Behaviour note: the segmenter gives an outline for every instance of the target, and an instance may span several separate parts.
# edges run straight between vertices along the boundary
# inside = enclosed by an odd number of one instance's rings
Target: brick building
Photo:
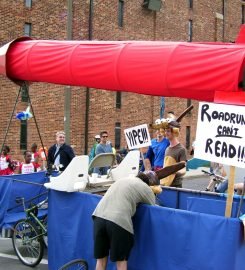
[[[132,1],[124,0],[62,0],[58,1],[48,0],[39,1],[35,0],[0,0],[0,7],[0,41],[2,45],[17,37],[28,35],[35,39],[52,39],[63,40],[67,39],[82,40],[145,40],[198,41],[234,41],[244,18],[244,6],[240,0],[136,0]],[[82,154],[88,152],[93,142],[93,136],[106,129],[109,133],[109,138],[117,148],[125,145],[123,129],[145,123],[151,123],[160,116],[160,97],[155,97],[124,92],[117,92],[84,88],[85,87],[71,87],[41,83],[34,83],[29,86],[29,92],[40,132],[45,146],[49,146],[54,143],[56,131],[66,129],[68,140],[74,146],[76,154]],[[30,146],[34,142],[41,145],[33,117],[28,122],[12,119],[6,142],[11,148],[11,153],[14,158],[20,159],[22,151]],[[198,102],[179,98],[165,98],[165,112],[174,111],[178,116],[190,103],[194,104],[194,109],[182,122],[181,141],[188,149],[195,136]],[[0,102],[0,138],[2,144],[14,106],[19,87],[4,77],[0,76],[1,97]],[[28,105],[25,96],[25,90],[22,86],[21,96],[18,100],[17,107],[14,112],[25,110]],[[161,11],[153,11],[148,8],[148,1],[161,2]],[[145,1],[145,7],[141,6]]]

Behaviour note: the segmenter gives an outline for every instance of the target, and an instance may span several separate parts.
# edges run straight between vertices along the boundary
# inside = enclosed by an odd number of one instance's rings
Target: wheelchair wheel
[[[43,256],[44,246],[44,245],[43,241],[35,224],[28,220],[20,220],[15,224],[12,239],[13,246],[16,254],[22,263],[25,265],[33,267],[39,264]]]
[[[81,259],[77,259],[73,260],[64,265],[60,268],[58,269],[61,270],[88,270],[88,265],[86,261]]]

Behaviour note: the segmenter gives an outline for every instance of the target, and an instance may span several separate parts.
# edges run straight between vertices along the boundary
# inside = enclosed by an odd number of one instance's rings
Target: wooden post
[[[225,217],[231,217],[232,205],[233,202],[234,188],[235,170],[235,168],[234,166],[230,166],[230,173],[228,183],[228,188],[227,197],[225,213]]]

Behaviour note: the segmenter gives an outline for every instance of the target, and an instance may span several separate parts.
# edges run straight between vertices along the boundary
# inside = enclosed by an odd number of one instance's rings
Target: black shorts
[[[132,234],[126,230],[116,224],[112,222],[98,217],[94,217],[94,258],[98,259],[106,257],[110,254],[110,259],[112,262],[121,261],[127,261],[132,247],[134,242],[134,238]]]

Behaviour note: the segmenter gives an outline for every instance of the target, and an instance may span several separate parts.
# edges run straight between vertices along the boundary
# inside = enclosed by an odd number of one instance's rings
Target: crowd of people
[[[38,147],[36,143],[31,144],[30,150],[24,151],[23,156],[23,161],[17,161],[12,159],[10,155],[10,147],[4,144],[0,158],[0,175],[9,175],[18,173],[23,174],[37,172],[41,170],[57,170],[61,172],[64,171],[71,161],[75,156],[75,153],[72,147],[66,143],[65,138],[65,131],[58,131],[56,134],[56,142],[47,151],[41,147],[38,152]],[[112,153],[117,154],[115,149],[110,141],[108,141],[108,132],[103,130],[100,134],[95,136],[95,141],[90,152],[89,157],[89,162],[97,155],[103,153]],[[109,167],[103,167],[101,168],[94,168],[94,172],[101,174],[106,174]]]
[[[4,145],[0,158],[0,175],[8,175],[18,173],[23,174],[37,172],[41,170],[59,170],[60,172],[64,171],[75,155],[73,148],[65,142],[65,132],[59,130],[56,134],[56,142],[47,151],[41,147],[38,152],[38,147],[36,143],[31,144],[30,150],[23,151],[23,161],[20,162],[12,159],[10,153],[11,148],[7,145]],[[142,149],[143,157],[140,161],[140,171],[156,171],[166,166],[172,165],[181,161],[187,161],[187,151],[183,145],[179,142],[180,128],[181,130],[180,122],[176,121],[176,118],[173,112],[168,112],[168,124],[164,127],[155,125],[155,138],[152,139],[150,146]],[[108,139],[108,131],[101,131],[99,135],[94,135],[94,142],[89,154],[89,163],[97,155],[104,153],[114,153],[116,157],[115,165],[119,164],[127,154],[129,150],[125,147],[116,151],[112,144]],[[162,186],[182,187],[182,182],[186,169],[184,168],[176,173],[159,180]],[[211,163],[210,171],[223,177],[227,177],[226,173],[222,164]],[[88,173],[96,173],[99,175],[106,175],[109,167],[102,167],[100,168],[95,168]],[[194,154],[195,141],[192,146],[191,155]],[[242,185],[237,184],[236,189],[240,190]],[[205,191],[209,191],[210,182]]]
[[[23,161],[20,162],[12,159],[10,155],[10,148],[8,145],[4,145],[0,158],[0,175],[9,175],[18,173],[23,174],[32,173],[41,170],[41,167],[39,163],[39,154],[37,150],[37,146],[35,143],[31,146],[31,150],[28,150],[24,151],[23,156]]]
[[[38,147],[36,143],[31,144],[30,150],[24,151],[23,156],[23,161],[17,161],[12,159],[10,155],[10,146],[4,145],[0,158],[0,175],[23,174],[33,173],[42,170],[56,170],[63,171],[68,165],[75,156],[74,151],[71,146],[65,143],[65,132],[59,130],[56,134],[56,143],[53,145],[46,152],[46,148],[41,147],[38,152]]]
[[[16,173],[22,173],[22,174],[35,172],[47,169],[49,170],[56,169],[62,172],[68,165],[75,156],[74,150],[70,145],[66,144],[65,137],[65,132],[59,130],[56,134],[56,143],[50,147],[45,155],[39,151],[36,143],[32,143],[30,150],[26,150],[23,154],[23,161],[17,162],[11,159],[10,152],[10,147],[6,145],[3,148],[0,159],[0,175],[6,175]],[[159,126],[155,128],[155,138],[152,139],[151,144],[148,148],[144,149],[144,157],[141,161],[140,171],[156,171],[166,166],[172,165],[181,161],[187,161],[187,152],[184,146],[180,143],[178,139],[180,131],[180,124],[177,120],[173,112],[169,112],[168,117],[168,125],[165,127]],[[116,157],[116,166],[120,163],[127,154],[129,150],[125,147],[122,149],[116,151],[112,144],[108,139],[108,132],[104,130],[99,135],[95,135],[93,145],[89,154],[90,163],[95,156],[104,153],[114,153]],[[177,173],[163,179],[161,179],[161,185],[165,186],[182,187],[182,180],[185,173],[185,168]],[[109,167],[102,167],[100,168],[94,168],[90,173],[96,173],[99,175],[106,175]]]

